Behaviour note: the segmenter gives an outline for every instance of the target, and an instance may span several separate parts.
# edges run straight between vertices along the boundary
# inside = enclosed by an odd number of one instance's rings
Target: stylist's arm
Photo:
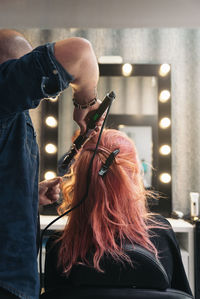
[[[69,39],[61,41],[56,42],[55,47],[55,56],[59,63],[75,78],[70,84],[72,88],[73,94],[74,112],[73,117],[79,126],[81,130],[82,135],[86,130],[87,115],[93,110],[95,110],[99,107],[100,103],[97,99],[97,86],[99,78],[99,69],[97,60],[93,49],[89,41],[82,38],[69,38]]]

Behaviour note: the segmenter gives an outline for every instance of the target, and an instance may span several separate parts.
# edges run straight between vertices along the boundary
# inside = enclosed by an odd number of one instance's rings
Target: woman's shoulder
[[[159,225],[157,226],[170,228],[172,229],[170,222],[163,216],[160,214],[152,214],[152,215],[149,219],[149,221],[153,223],[157,223]]]
[[[171,225],[167,219],[161,215],[157,214],[156,214],[152,216],[148,222],[149,230],[149,235],[152,241],[160,240],[158,241],[161,242],[169,244],[175,244],[173,245],[177,246],[177,241],[175,233]]]
[[[174,234],[173,229],[171,225],[167,219],[163,216],[159,214],[154,214],[149,217],[148,222],[149,231],[153,234],[155,233],[156,234],[168,236],[172,237]]]

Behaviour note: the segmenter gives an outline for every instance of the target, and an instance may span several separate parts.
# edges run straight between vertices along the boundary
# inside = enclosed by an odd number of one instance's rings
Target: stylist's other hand
[[[62,178],[61,177],[57,177],[49,180],[45,180],[39,183],[39,204],[42,205],[47,205],[51,204],[55,202],[59,199],[60,189],[60,183],[62,182]]]
[[[81,131],[80,132],[81,136],[82,135],[86,132],[87,124],[89,117],[92,113],[93,111],[93,114],[96,109],[97,111],[97,109],[101,103],[100,99],[99,101],[98,99],[97,102],[93,105],[89,107],[86,109],[79,109],[75,107],[74,109],[73,118],[79,126]],[[105,116],[104,114],[97,124],[96,129],[97,130],[101,127]]]

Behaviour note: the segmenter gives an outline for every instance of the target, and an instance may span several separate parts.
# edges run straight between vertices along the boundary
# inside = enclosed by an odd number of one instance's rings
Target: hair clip
[[[105,174],[106,174],[109,168],[116,156],[120,151],[119,149],[115,149],[108,157],[105,163],[101,165],[103,166],[101,168],[98,173],[102,178]]]

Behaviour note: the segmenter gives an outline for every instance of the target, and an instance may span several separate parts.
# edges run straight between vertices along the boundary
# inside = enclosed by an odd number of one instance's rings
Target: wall
[[[172,137],[173,199],[173,208],[188,213],[189,211],[189,191],[200,191],[200,129],[200,96],[199,92],[200,80],[200,29],[172,28],[141,28],[134,29],[91,29],[88,31],[76,29],[54,29],[51,31],[43,31],[42,33],[37,29],[22,30],[26,35],[35,41],[35,45],[40,41],[44,42],[48,40],[57,40],[65,37],[77,35],[86,37],[91,41],[94,47],[97,57],[104,55],[119,55],[123,56],[125,62],[136,63],[162,63],[166,62],[171,64],[172,72]],[[72,114],[69,108],[68,114]]]
[[[14,0],[0,0],[0,14],[1,26],[7,27],[24,28],[37,27],[46,29],[49,28],[100,28],[104,27],[108,28],[147,27],[176,27],[185,26],[193,27],[200,26],[200,17],[199,19],[200,4],[200,0],[122,0],[56,0]]]

